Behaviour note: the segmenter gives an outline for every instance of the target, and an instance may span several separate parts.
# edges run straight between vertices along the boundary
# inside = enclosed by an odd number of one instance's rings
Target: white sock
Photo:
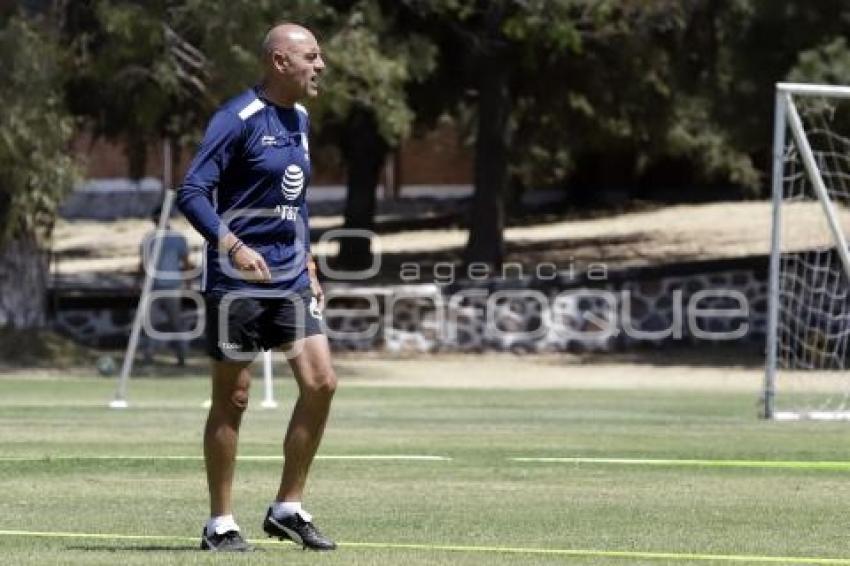
[[[306,521],[311,521],[312,517],[302,507],[301,502],[280,502],[274,501],[271,506],[273,517],[280,519],[284,519],[297,513]]]
[[[229,531],[234,530],[238,532],[240,530],[234,519],[232,514],[212,517],[208,520],[205,527],[207,536],[210,536],[214,534],[222,534]]]
[[[277,518],[285,518],[295,514],[301,510],[301,502],[289,502],[291,501],[283,502],[276,501],[271,504],[272,510],[272,514]]]

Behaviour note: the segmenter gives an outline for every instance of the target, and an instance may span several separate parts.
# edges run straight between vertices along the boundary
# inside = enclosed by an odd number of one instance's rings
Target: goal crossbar
[[[788,94],[806,96],[828,96],[834,98],[850,98],[850,86],[842,86],[824,85],[800,83],[792,83],[778,82],[776,86],[777,91]]]

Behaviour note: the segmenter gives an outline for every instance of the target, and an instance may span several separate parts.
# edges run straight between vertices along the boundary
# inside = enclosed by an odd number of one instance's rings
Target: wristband
[[[228,258],[232,260],[234,255],[244,244],[241,240],[237,240],[230,248],[227,253],[228,257]]]

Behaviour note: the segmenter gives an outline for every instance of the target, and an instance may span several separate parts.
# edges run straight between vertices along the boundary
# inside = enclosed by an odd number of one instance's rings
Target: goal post
[[[778,83],[776,87],[772,175],[772,226],[768,289],[768,319],[766,333],[766,365],[761,416],[778,420],[822,419],[827,420],[850,420],[850,383],[846,371],[850,365],[850,258],[846,235],[850,229],[850,88],[842,86]]]
[[[118,376],[116,390],[114,397],[109,403],[109,408],[120,409],[128,408],[128,385],[145,318],[149,315],[150,305],[150,296],[153,289],[154,279],[152,271],[146,268],[138,305],[134,315],[127,347],[125,350],[120,372]],[[149,265],[158,266],[162,248],[163,238],[173,207],[175,195],[172,185],[172,151],[170,140],[166,139],[163,143],[163,181],[164,195],[156,230],[157,237],[154,238]]]

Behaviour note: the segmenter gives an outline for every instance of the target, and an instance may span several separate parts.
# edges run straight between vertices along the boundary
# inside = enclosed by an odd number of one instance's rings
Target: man
[[[324,298],[309,249],[308,212],[304,193],[311,174],[307,135],[310,118],[297,100],[318,95],[318,80],[325,67],[317,41],[310,30],[288,22],[271,28],[262,44],[263,82],[225,103],[213,117],[178,196],[178,206],[208,242],[203,286],[207,304],[207,336],[212,363],[212,402],[204,434],[204,450],[212,513],[202,532],[201,549],[217,551],[250,551],[232,515],[231,496],[238,433],[242,414],[247,406],[250,381],[248,366],[259,349],[293,346],[295,353],[289,360],[300,392],[283,443],[285,461],[278,492],[267,512],[262,528],[270,536],[288,538],[313,550],[333,550],[336,544],[318,531],[301,503],[309,468],[320,442],[336,386],[327,339],[322,333],[320,310]]]
[[[156,228],[162,210],[158,207],[152,211],[151,218],[155,228],[145,235],[140,245],[141,265],[140,272],[144,275],[146,269],[154,269],[150,262],[157,237],[161,238],[161,246],[159,258],[154,272],[153,290],[173,292],[173,295],[168,295],[157,298],[151,305],[150,319],[155,320],[159,311],[168,322],[171,332],[179,333],[184,331],[181,307],[181,298],[176,292],[183,286],[185,279],[183,272],[191,270],[193,266],[190,259],[188,242],[184,236],[166,225],[164,235],[159,235]],[[153,361],[154,340],[143,332],[141,347],[144,363],[149,364]],[[171,342],[176,351],[178,366],[184,366],[188,345],[186,339],[178,339]]]

